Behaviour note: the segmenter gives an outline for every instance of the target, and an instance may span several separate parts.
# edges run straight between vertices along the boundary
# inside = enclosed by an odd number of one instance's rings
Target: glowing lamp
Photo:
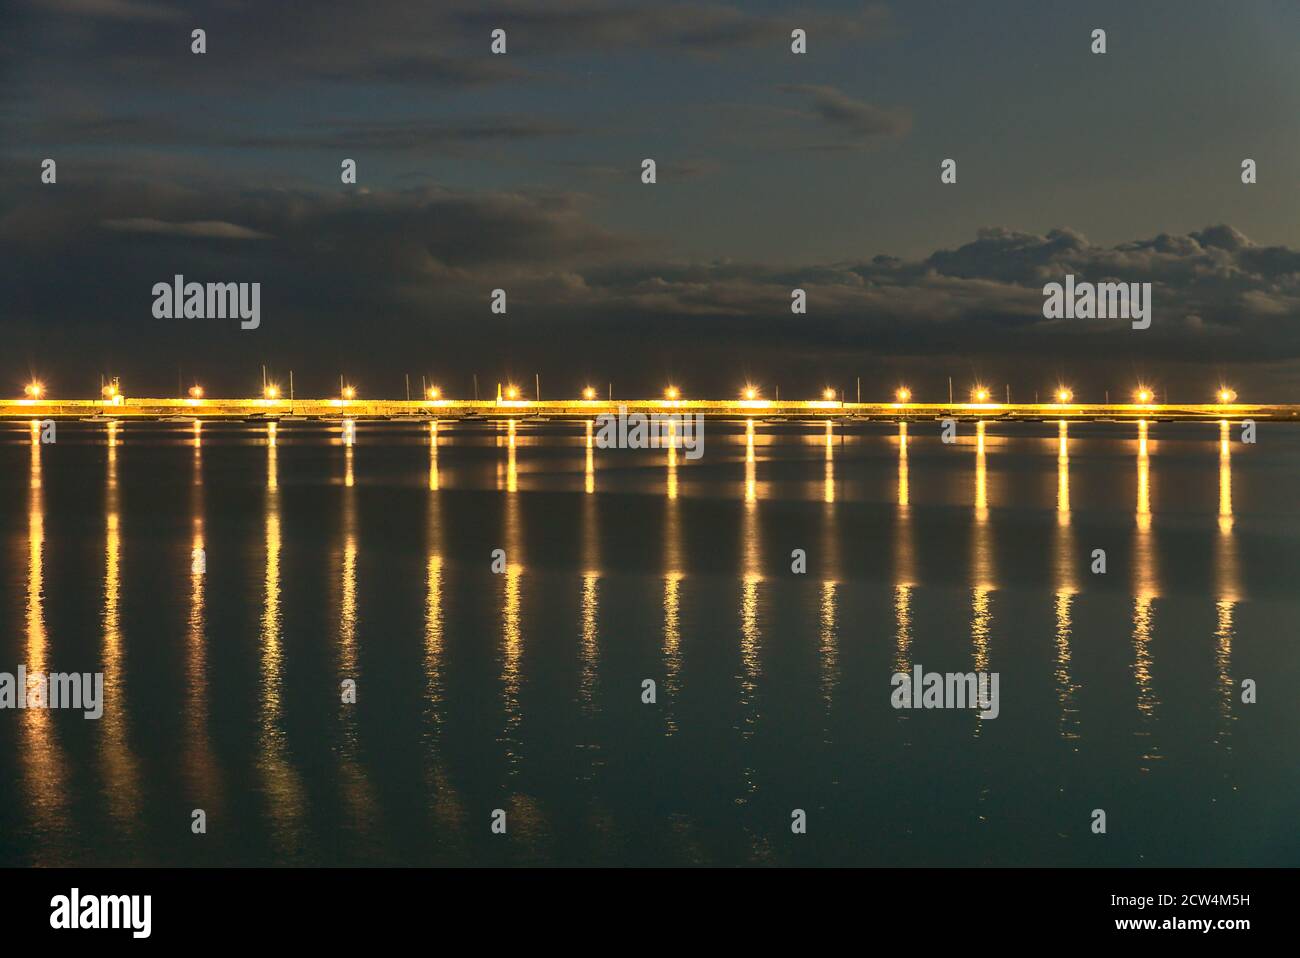
[[[744,399],[748,401],[752,401],[756,399],[758,394],[756,388],[752,386],[746,386],[743,392]]]
[[[826,388],[823,392],[823,399],[829,401],[835,400],[836,395],[835,390],[831,388]]]
[[[674,386],[670,386],[665,389],[664,395],[667,400],[674,401],[678,399],[680,395],[678,388]]]
[[[350,386],[347,386],[342,389],[341,395],[344,400],[351,400],[355,398],[356,393],[354,387]]]
[[[519,391],[516,386],[510,385],[505,391],[505,397],[510,400],[516,400],[519,396]]]
[[[1061,404],[1066,404],[1071,402],[1073,398],[1073,395],[1071,390],[1067,388],[1059,388],[1056,393],[1056,401]]]
[[[264,398],[271,400],[278,398],[279,394],[278,386],[272,385],[267,385],[264,389]]]
[[[1236,402],[1237,395],[1235,391],[1229,388],[1223,387],[1218,392],[1218,402],[1225,404]]]
[[[896,400],[901,403],[906,403],[910,401],[911,397],[911,391],[906,387],[901,387],[895,391]]]
[[[988,402],[990,394],[987,388],[980,386],[972,390],[972,398],[975,403],[984,403]]]
[[[596,393],[595,389],[589,386],[584,388],[582,393],[583,399],[589,401],[595,399]]]
[[[26,396],[31,399],[40,399],[43,395],[44,389],[43,384],[38,381],[33,381],[26,386],[24,391]]]
[[[1134,397],[1137,403],[1142,404],[1148,404],[1152,402],[1153,398],[1152,390],[1142,387],[1135,392]]]
[[[204,391],[200,385],[193,385],[188,392],[191,399],[200,399],[204,396]]]
[[[440,391],[438,387],[429,387],[427,390],[427,398],[431,400],[435,400],[440,398]]]

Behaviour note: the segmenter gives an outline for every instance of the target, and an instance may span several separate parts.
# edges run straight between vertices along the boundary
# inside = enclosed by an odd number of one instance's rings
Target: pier
[[[880,421],[954,419],[960,420],[1053,421],[1221,420],[1300,421],[1300,404],[1200,403],[1021,403],[965,402],[948,403],[769,400],[607,399],[543,400],[510,399],[490,400],[428,399],[423,400],[274,398],[139,398],[117,395],[101,399],[65,399],[52,397],[0,399],[0,418],[10,419],[271,420],[288,418],[397,420],[412,419],[469,420],[537,419],[582,420],[617,414],[699,415],[721,419],[754,419],[775,421],[844,420]]]

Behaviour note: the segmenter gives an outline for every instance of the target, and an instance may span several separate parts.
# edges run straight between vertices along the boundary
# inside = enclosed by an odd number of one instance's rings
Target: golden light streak
[[[1150,469],[1148,447],[1148,423],[1142,419],[1138,424],[1137,492],[1136,519],[1139,530],[1145,532],[1151,529],[1150,490]]]
[[[670,468],[673,477],[665,507],[665,545],[663,582],[664,606],[663,655],[664,660],[666,701],[664,705],[665,719],[665,734],[670,736],[677,731],[673,708],[679,689],[679,679],[682,665],[681,648],[680,595],[682,581],[685,577],[684,554],[682,543],[680,504],[676,499],[675,464],[675,447],[669,445]]]
[[[191,503],[190,607],[187,625],[187,693],[185,762],[191,795],[196,807],[202,807],[211,815],[217,800],[216,790],[218,767],[208,733],[208,694],[205,578],[206,570],[205,528],[202,461],[196,420]]]
[[[363,834],[368,831],[374,819],[375,798],[372,787],[360,764],[360,743],[356,717],[356,705],[342,700],[342,681],[354,680],[360,697],[361,679],[358,640],[359,611],[358,590],[358,561],[359,551],[356,512],[356,492],[352,479],[353,448],[350,440],[345,447],[347,478],[342,494],[342,553],[340,559],[338,601],[338,672],[340,704],[341,743],[338,752],[340,786],[348,812],[357,832]],[[350,437],[352,420],[345,420],[345,437]]]
[[[512,481],[505,503],[505,527],[504,531],[506,558],[502,612],[503,645],[502,649],[501,680],[505,723],[500,742],[504,746],[510,774],[515,775],[520,758],[518,730],[521,723],[520,699],[521,677],[520,665],[523,648],[521,606],[524,565],[521,560],[523,544],[518,497]],[[511,449],[513,450],[513,420],[512,423]]]
[[[758,717],[755,711],[755,694],[761,671],[760,647],[761,633],[759,607],[760,599],[759,594],[762,581],[761,546],[756,499],[747,495],[744,507],[741,532],[742,580],[740,610],[740,657],[741,661],[740,702],[743,715],[742,739],[749,740],[755,732]],[[752,793],[756,787],[753,779],[754,769],[747,766],[744,772],[747,794]],[[747,471],[753,466],[752,462],[747,462]]]
[[[826,422],[824,482],[823,497],[825,502],[829,504],[835,502],[835,479],[833,455],[834,431],[834,423],[830,421]]]
[[[1055,637],[1055,677],[1061,714],[1059,726],[1061,738],[1069,740],[1078,739],[1076,697],[1078,688],[1071,676],[1072,607],[1077,589],[1077,549],[1070,520],[1069,461],[1068,424],[1063,420],[1058,423],[1058,521],[1056,531],[1056,587],[1054,607],[1056,624]]]
[[[507,453],[506,492],[515,493],[518,489],[518,480],[516,446],[516,421],[512,419],[507,422]]]
[[[1230,422],[1221,420],[1219,448],[1219,508],[1215,563],[1217,583],[1215,650],[1220,720],[1216,740],[1222,742],[1230,735],[1234,703],[1237,686],[1232,674],[1232,652],[1235,639],[1235,607],[1242,597],[1242,591],[1233,516],[1230,435]]]
[[[974,667],[977,672],[988,670],[991,627],[991,607],[990,594],[994,588],[990,537],[985,444],[985,421],[976,422],[976,458],[973,537],[972,542],[972,612],[971,629]],[[979,724],[975,727],[978,735]]]
[[[746,419],[745,488],[745,502],[754,503],[757,499],[756,474],[756,463],[754,443],[755,437],[753,419]]]
[[[440,482],[438,462],[438,424],[436,420],[429,422],[429,433],[430,453],[428,487],[430,491],[438,491],[440,487]]]
[[[1063,420],[1058,423],[1058,479],[1057,504],[1058,524],[1064,526],[1069,525],[1071,509],[1070,502],[1069,469],[1069,449],[1068,426],[1067,422]]]
[[[1143,723],[1136,733],[1139,738],[1150,739],[1153,719],[1159,702],[1153,686],[1152,672],[1153,660],[1151,646],[1154,633],[1154,600],[1158,597],[1156,563],[1156,553],[1152,539],[1152,529],[1149,450],[1148,443],[1148,422],[1139,420],[1137,500],[1137,530],[1134,542],[1135,591],[1133,617],[1134,678],[1137,689],[1137,706]],[[1158,748],[1149,741],[1142,754],[1143,761],[1154,761],[1160,757]]]
[[[1221,532],[1227,533],[1232,529],[1233,520],[1232,484],[1230,438],[1230,424],[1226,421],[1220,421],[1219,461],[1219,504],[1218,521]]]
[[[895,671],[910,671],[910,651],[912,639],[911,601],[915,580],[913,532],[911,523],[908,466],[908,427],[906,422],[900,422],[898,439],[899,451],[897,508],[894,541],[894,605],[896,625]]]
[[[1079,687],[1072,681],[1071,666],[1072,606],[1075,593],[1071,587],[1056,591],[1054,607],[1056,624],[1055,644],[1056,648],[1055,677],[1061,714],[1059,726],[1061,738],[1074,741],[1079,738],[1075,698]]]
[[[677,451],[678,441],[676,433],[676,422],[670,418],[668,423],[669,435],[666,480],[666,493],[669,500],[675,500],[678,495],[678,463]]]
[[[594,421],[589,419],[585,423],[585,458],[584,489],[587,495],[594,494],[595,488],[594,443]]]
[[[28,805],[32,824],[37,834],[50,840],[52,860],[44,858],[43,851],[34,864],[59,864],[67,828],[67,794],[65,777],[66,757],[57,739],[49,708],[38,707],[21,710],[22,745],[19,753],[24,781],[20,789]],[[29,521],[26,614],[26,640],[24,662],[29,678],[34,674],[48,675],[50,667],[45,616],[44,563],[44,501],[42,489],[42,453],[39,422],[34,419],[31,423],[31,441],[29,485]],[[29,704],[40,701],[35,687],[29,685],[27,693]]]
[[[908,427],[906,422],[900,422],[898,439],[899,451],[897,490],[897,502],[900,507],[907,507],[910,503],[910,491],[908,457]]]
[[[129,748],[128,719],[126,708],[124,655],[120,621],[121,586],[121,554],[120,509],[117,470],[117,422],[107,423],[107,453],[106,526],[103,625],[103,715],[101,719],[101,755],[105,788],[110,815],[120,830],[128,837],[134,833],[138,818],[140,796],[136,761]]]
[[[301,846],[302,785],[298,774],[289,761],[282,712],[283,664],[281,594],[281,524],[275,423],[269,423],[267,435],[267,463],[264,542],[266,556],[264,568],[260,655],[260,707],[257,764],[262,780],[273,839],[279,855],[295,855]]]

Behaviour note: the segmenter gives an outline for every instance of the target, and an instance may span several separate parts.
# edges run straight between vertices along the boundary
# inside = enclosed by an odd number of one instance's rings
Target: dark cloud
[[[914,259],[885,256],[816,265],[672,261],[666,251],[595,224],[583,196],[570,192],[457,191],[438,187],[383,191],[240,190],[142,182],[26,189],[0,205],[0,254],[10,266],[0,284],[0,305],[12,326],[34,330],[96,328],[141,352],[165,354],[168,337],[219,334],[151,320],[148,290],[176,272],[202,280],[262,281],[265,321],[259,338],[232,339],[231,349],[269,342],[300,349],[307,328],[317,352],[344,355],[358,322],[389,335],[381,362],[398,362],[415,328],[444,343],[463,343],[491,321],[485,304],[492,288],[508,289],[512,316],[522,317],[518,347],[558,361],[565,337],[556,331],[580,325],[584,341],[684,338],[706,351],[741,342],[763,362],[779,365],[787,355],[959,356],[991,352],[1004,357],[1064,357],[1074,362],[1129,356],[1133,361],[1271,363],[1300,360],[1300,253],[1285,247],[1259,247],[1228,225],[1101,246],[1075,230],[1057,229],[1042,235],[1002,227],[983,230],[969,243]],[[1154,302],[1152,327],[1136,332],[1123,322],[1048,320],[1042,316],[1043,284],[1062,281],[1068,272],[1081,281],[1151,282]],[[790,314],[790,291],[797,286],[808,291],[808,316]]]
[[[820,119],[851,144],[865,142],[878,137],[903,137],[911,130],[911,119],[908,111],[885,109],[854,98],[830,85],[796,84],[782,86],[783,91],[804,95],[809,101],[809,114]]]
[[[170,222],[146,218],[107,220],[102,225],[111,230],[126,232],[197,238],[244,239],[266,239],[268,235],[236,224],[220,221]]]

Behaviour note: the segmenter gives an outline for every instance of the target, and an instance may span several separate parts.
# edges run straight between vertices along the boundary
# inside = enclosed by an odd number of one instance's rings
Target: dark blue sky
[[[694,393],[728,394],[748,377],[797,392],[904,377],[923,390],[978,376],[1028,394],[1065,376],[1082,392],[1126,389],[1138,375],[1193,399],[1227,376],[1249,398],[1295,399],[1300,392],[1300,241],[1296,202],[1300,147],[1300,6],[1285,2],[711,3],[168,3],[161,0],[20,0],[1,41],[0,318],[8,345],[4,375],[16,384],[34,370],[63,392],[81,392],[103,372],[122,376],[130,393],[175,391],[176,366],[222,392],[256,383],[262,362],[294,371],[304,391],[329,389],[343,370],[368,392],[398,394],[403,372],[432,375],[461,390],[475,370],[483,381],[540,371],[552,394],[613,378],[626,392],[651,391],[671,376]],[[1041,286],[1066,275],[1155,284],[1153,328],[1043,320]],[[262,328],[250,332],[223,321],[154,319],[150,288],[179,272],[196,281],[262,282]],[[501,286],[511,299],[505,319],[488,312],[489,292]],[[808,316],[789,314],[792,287],[809,290]],[[808,55],[790,54],[789,31],[808,30]],[[43,157],[58,160],[58,184],[38,182]],[[489,55],[492,28],[507,30],[508,54]],[[358,185],[339,183],[342,158],[358,161]],[[940,184],[939,162],[957,159],[958,184]],[[658,184],[640,183],[642,157],[658,161]],[[1240,183],[1242,158],[1258,161],[1259,183]],[[207,30],[208,53],[190,54],[192,28]],[[1106,29],[1108,53],[1090,53],[1090,32]]]

